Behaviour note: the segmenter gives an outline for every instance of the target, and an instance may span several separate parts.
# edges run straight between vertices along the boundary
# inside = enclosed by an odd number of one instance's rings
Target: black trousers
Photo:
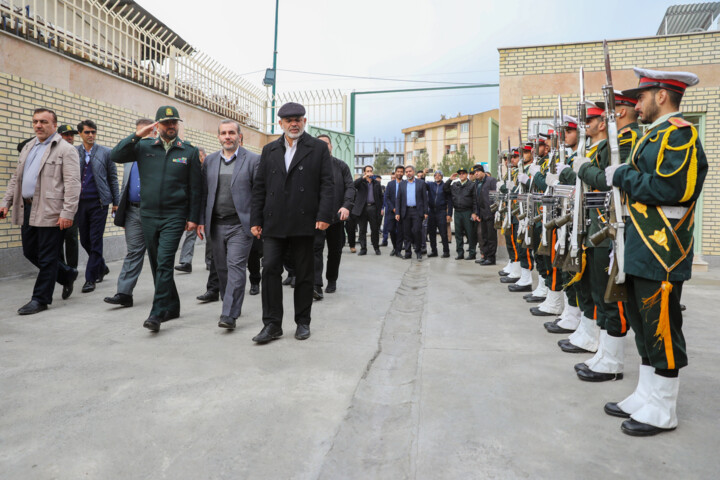
[[[283,296],[282,281],[283,261],[286,254],[290,254],[295,271],[296,283],[294,292],[295,323],[300,324],[309,324],[311,319],[311,310],[313,298],[314,254],[313,250],[314,236],[296,236],[283,238],[273,237],[265,237],[263,249],[262,293],[263,323],[267,325],[272,324],[281,325],[283,317]]]
[[[370,228],[371,243],[374,249],[379,248],[379,239],[380,217],[377,204],[367,204],[358,218],[359,222],[359,230],[358,241],[362,250],[367,250],[367,228],[369,222]]]
[[[325,244],[328,246],[326,278],[328,282],[337,282],[342,252],[342,234],[343,226],[342,222],[335,222],[327,230],[316,230],[314,244],[314,284],[317,286],[323,286],[322,276],[324,264],[323,255]]]
[[[449,253],[449,246],[447,232],[447,219],[446,210],[429,212],[427,231],[430,237],[431,252],[437,253],[437,232],[438,230],[443,248],[443,253]]]
[[[64,246],[64,253],[61,249],[61,260],[69,266],[76,269],[78,265],[79,258],[79,231],[76,221],[70,228],[63,230]]]
[[[480,234],[479,240],[481,253],[485,259],[492,261],[496,261],[497,243],[497,231],[494,227],[494,219],[492,218],[485,220],[481,220],[478,223],[478,230]]]
[[[29,225],[31,209],[31,205],[27,203],[24,207],[24,220],[21,230],[21,236],[24,256],[35,266],[39,269],[33,292],[32,299],[40,303],[47,305],[51,304],[55,286],[55,282],[65,284],[74,276],[75,270],[64,263],[60,260],[63,238],[63,231],[58,227],[35,227]]]
[[[347,240],[350,248],[355,248],[356,242],[356,237],[357,217],[351,216],[344,222],[345,226],[345,233],[347,236]],[[343,240],[343,247],[345,243]]]
[[[248,261],[248,265],[249,279],[251,284],[258,284],[262,281],[261,270],[261,259],[263,256],[263,243],[262,239],[254,238]]]
[[[103,255],[103,240],[108,210],[108,205],[102,205],[98,199],[84,199],[79,201],[77,213],[75,218],[79,229],[80,243],[88,255],[88,259],[85,274],[85,278],[86,282],[94,282],[101,277],[105,266]]]
[[[405,249],[407,255],[411,254],[411,246],[417,254],[421,252],[422,236],[422,225],[424,217],[415,207],[407,207],[406,215],[402,219],[404,231]]]
[[[395,219],[395,213],[391,212],[386,212],[386,214],[390,238],[393,246],[394,251],[399,255],[402,250],[404,245],[403,240],[404,235],[403,228],[402,219],[399,221]]]

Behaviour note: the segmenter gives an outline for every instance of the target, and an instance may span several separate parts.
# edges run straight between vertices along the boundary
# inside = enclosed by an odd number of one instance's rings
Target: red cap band
[[[682,94],[684,93],[688,85],[683,82],[675,80],[667,79],[654,79],[646,77],[642,77],[639,83],[638,88],[650,88],[654,87],[663,88]]]

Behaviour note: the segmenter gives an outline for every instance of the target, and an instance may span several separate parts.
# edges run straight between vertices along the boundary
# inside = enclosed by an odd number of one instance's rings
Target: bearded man
[[[289,102],[278,110],[279,124],[283,131],[283,135],[263,148],[253,187],[250,223],[252,235],[264,239],[263,252],[262,294],[263,330],[252,340],[260,344],[269,342],[282,336],[283,299],[282,282],[283,259],[289,254],[295,267],[294,305],[296,329],[295,338],[301,340],[309,339],[314,280],[314,238],[316,229],[326,230],[335,217],[333,168],[328,145],[305,132],[306,122],[305,109],[301,104]]]

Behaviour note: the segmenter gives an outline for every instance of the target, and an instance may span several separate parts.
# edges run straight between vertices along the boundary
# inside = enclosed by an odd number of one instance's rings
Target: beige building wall
[[[180,136],[196,145],[204,147],[209,154],[220,148],[215,134],[221,117],[74,60],[64,57],[44,48],[0,32],[2,51],[0,58],[0,194],[4,195],[6,186],[16,167],[18,158],[17,143],[34,136],[31,121],[33,109],[41,106],[54,110],[58,116],[58,123],[76,125],[80,120],[90,118],[98,124],[98,143],[110,147],[116,145],[118,141],[134,132],[136,119],[143,117],[154,118],[158,106],[169,104],[177,106],[183,121]],[[0,224],[0,277],[24,271],[29,265],[22,256],[20,230],[4,219]],[[106,229],[106,258],[112,260],[125,256],[123,230],[113,225],[109,216]],[[269,137],[258,131],[243,128],[245,147],[258,153]],[[123,166],[118,165],[118,178],[122,184]],[[75,146],[81,142],[77,135]]]
[[[624,89],[636,86],[638,81],[632,70],[634,66],[663,70],[687,70],[700,76],[699,86],[687,88],[681,107],[683,113],[700,115],[703,119],[704,140],[703,145],[710,166],[704,188],[702,210],[698,215],[702,231],[698,234],[702,256],[720,260],[720,31],[608,41],[613,71],[613,82],[616,89]],[[586,94],[590,100],[601,100],[601,87],[605,82],[603,51],[602,42],[583,43],[499,49],[500,61],[500,138],[506,140],[509,135],[513,146],[517,145],[517,130],[520,126],[526,139],[529,118],[551,117],[557,104],[557,95],[562,95],[566,113],[576,115],[579,87],[578,67],[584,66]]]

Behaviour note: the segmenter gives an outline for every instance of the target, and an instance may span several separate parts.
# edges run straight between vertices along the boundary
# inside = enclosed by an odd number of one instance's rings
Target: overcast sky
[[[498,47],[564,43],[655,35],[668,6],[695,2],[678,0],[607,0],[600,2],[572,0],[546,0],[542,2],[523,0],[366,0],[361,2],[341,0],[280,0],[278,46],[278,91],[341,89],[345,92],[440,86],[468,83],[498,83]],[[260,87],[265,68],[272,67],[275,4],[274,0],[203,0],[138,0],[140,4],[193,45]],[[476,113],[498,107],[498,88],[358,96],[355,140],[370,143],[375,138],[389,140],[401,137],[401,128],[439,120],[441,114],[453,115]],[[340,75],[380,77],[404,81],[373,80],[293,73],[282,70],[293,70]]]

